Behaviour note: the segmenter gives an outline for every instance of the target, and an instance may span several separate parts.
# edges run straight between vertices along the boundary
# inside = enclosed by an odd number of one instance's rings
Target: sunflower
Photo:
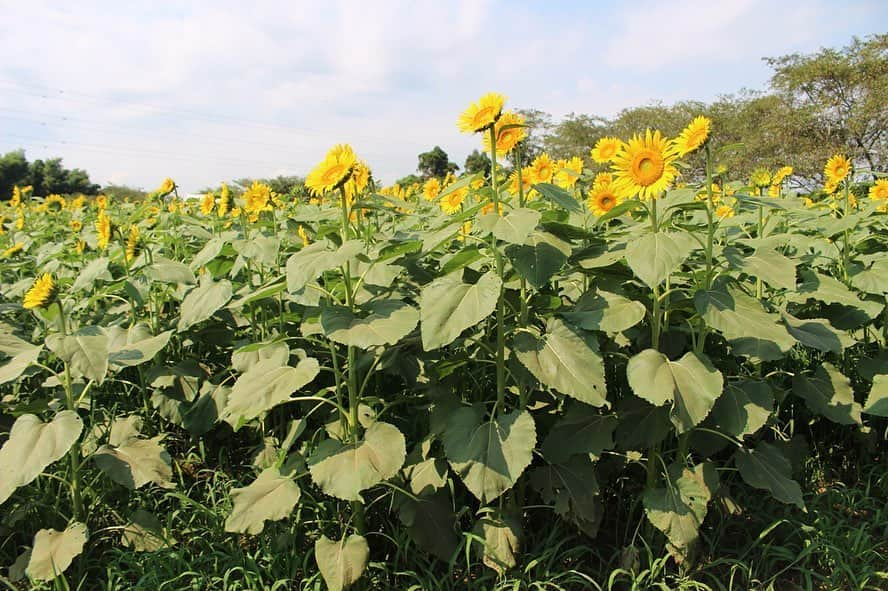
[[[674,142],[679,156],[683,156],[694,151],[703,145],[708,138],[711,128],[711,120],[704,116],[697,116],[679,135]]]
[[[226,183],[222,183],[220,193],[218,204],[216,209],[218,218],[222,218],[225,217],[229,210],[230,206],[230,191]]]
[[[460,211],[463,202],[468,193],[468,187],[462,187],[443,196],[440,200],[439,204],[443,212],[450,215]]]
[[[597,216],[601,216],[610,211],[619,201],[614,191],[614,187],[610,184],[602,185],[598,188],[593,188],[589,193],[587,204],[590,211]]]
[[[543,153],[534,160],[530,166],[531,170],[531,178],[533,183],[550,183],[555,173],[555,164],[551,159],[547,153]]]
[[[506,101],[506,97],[497,93],[487,93],[481,97],[477,103],[472,103],[460,116],[458,120],[458,126],[461,131],[465,133],[472,133],[484,131],[488,129],[495,124],[502,114],[502,110]]]
[[[496,138],[496,154],[507,154],[522,140],[527,136],[524,117],[511,111],[508,111],[501,114],[494,127],[494,131]],[[485,134],[482,138],[483,146],[486,152],[490,152],[490,134]],[[503,129],[508,126],[513,126],[505,129]]]
[[[785,179],[789,176],[793,174],[794,170],[792,166],[783,166],[775,172],[771,181],[773,185],[778,185],[782,184]]]
[[[356,192],[359,193],[363,191],[368,186],[371,174],[369,167],[364,161],[357,161],[353,169],[352,175],[352,179],[354,183]]]
[[[162,183],[158,189],[154,192],[156,195],[163,196],[173,192],[177,187],[176,183],[170,178],[166,178]]]
[[[461,241],[465,241],[466,237],[470,234],[472,226],[471,220],[467,220],[462,226],[461,231],[458,237]]]
[[[108,197],[105,195],[98,195],[95,199],[94,203],[95,203],[96,207],[100,210],[107,208],[108,202]]]
[[[611,162],[619,152],[623,143],[620,139],[613,137],[601,137],[596,143],[591,152],[591,157],[596,163],[603,164]]]
[[[105,214],[104,210],[100,210],[98,217],[95,224],[97,235],[97,244],[100,249],[106,249],[110,241],[112,232],[112,225],[109,217]]]
[[[578,181],[583,169],[583,160],[579,157],[574,157],[569,160],[559,160],[556,165],[556,172],[554,176],[554,181],[556,185],[564,189],[569,189],[574,187]]]
[[[734,217],[735,213],[734,209],[728,205],[722,205],[717,208],[715,213],[718,218],[723,219]]]
[[[256,216],[261,212],[270,209],[269,204],[272,198],[272,188],[268,185],[255,180],[248,189],[243,194],[244,203],[243,210],[252,216]]]
[[[636,135],[627,143],[623,144],[613,163],[615,176],[614,185],[615,194],[621,198],[630,198],[637,195],[642,199],[652,199],[665,190],[679,174],[673,164],[675,155],[667,138],[658,131],[647,129],[644,136]]]
[[[298,235],[302,241],[303,247],[308,246],[310,242],[306,231],[302,225],[299,225],[297,231]]]
[[[24,249],[24,243],[18,242],[12,246],[3,251],[1,258],[7,258],[20,251]]]
[[[423,186],[423,192],[424,198],[428,201],[433,201],[437,197],[441,190],[441,183],[439,179],[435,177],[432,177],[425,182]]]
[[[827,179],[823,189],[826,194],[831,195],[835,193],[838,188],[838,182],[831,179]]]
[[[766,188],[770,186],[772,182],[772,177],[770,171],[764,168],[757,168],[751,173],[750,180],[750,184],[754,187],[760,189]]]
[[[481,215],[486,215],[492,213],[496,210],[499,215],[502,215],[502,204],[499,204],[498,210],[493,202],[489,202],[484,205],[480,211]]]
[[[17,185],[13,187],[13,194],[11,199],[9,203],[10,207],[16,207],[21,204],[22,192],[20,188]]]
[[[79,210],[83,207],[85,200],[85,196],[79,195],[73,199],[69,204],[69,209],[73,211]]]
[[[56,194],[52,194],[47,196],[44,202],[48,209],[48,210],[57,212],[65,209],[67,204],[65,198]]]
[[[46,273],[36,279],[32,286],[26,293],[23,300],[23,305],[24,309],[44,308],[48,307],[55,299],[58,291],[50,273]]]
[[[869,188],[868,195],[869,199],[876,201],[888,201],[888,179],[880,179],[875,181],[875,184]]]
[[[333,147],[327,154],[324,160],[315,167],[308,176],[305,183],[306,187],[315,195],[321,195],[340,187],[348,180],[357,161],[357,157],[349,144],[341,144]]]
[[[519,196],[519,175],[522,189],[526,200],[533,190],[532,186],[533,174],[532,167],[528,166],[520,169],[515,169],[509,176],[507,180],[507,191],[512,195]]]
[[[81,231],[82,227],[82,223],[79,219],[74,219],[69,222],[69,227],[70,227],[72,231],[76,233]]]
[[[135,225],[131,225],[125,251],[126,260],[129,261],[133,260],[140,253],[140,233],[138,227]]]
[[[608,172],[598,172],[594,178],[592,188],[597,189],[613,184],[613,175]]]
[[[200,205],[200,209],[203,215],[210,215],[213,211],[215,207],[215,195],[211,192],[206,194],[201,198]]]
[[[824,169],[824,173],[828,181],[833,181],[836,185],[845,179],[849,174],[851,170],[851,163],[848,158],[841,154],[836,154],[828,159]]]

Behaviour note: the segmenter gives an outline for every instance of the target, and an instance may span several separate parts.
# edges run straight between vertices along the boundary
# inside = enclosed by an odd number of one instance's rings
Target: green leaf
[[[112,326],[104,329],[108,337],[109,364],[120,367],[129,366],[135,366],[151,360],[166,346],[172,334],[172,330],[153,336],[147,325],[139,323],[131,326],[127,329],[117,326]]]
[[[319,362],[314,358],[307,357],[300,360],[296,367],[281,366],[278,359],[268,359],[260,361],[239,377],[228,396],[226,405],[220,418],[235,426],[239,424],[256,418],[280,404],[286,403],[292,394],[312,381],[320,371]]]
[[[669,232],[659,232],[646,234],[632,241],[626,246],[625,255],[627,263],[634,273],[651,288],[658,286],[672,273],[676,271],[688,257],[696,244],[691,236],[683,233]]]
[[[131,517],[129,522],[122,531],[122,542],[124,546],[132,548],[136,552],[152,552],[172,546],[176,543],[175,539],[164,529],[156,516],[139,508]]]
[[[249,486],[231,489],[232,511],[225,523],[225,531],[253,534],[259,534],[263,530],[265,521],[275,521],[288,517],[301,497],[301,490],[290,477],[281,475],[277,468],[269,467],[262,471],[256,479]]]
[[[682,553],[698,538],[699,528],[706,517],[708,504],[718,480],[714,465],[710,463],[702,463],[691,469],[675,464],[669,467],[667,486],[649,489],[644,492],[642,499],[647,518],[657,529],[664,533],[672,546]]]
[[[596,330],[611,333],[621,332],[628,329],[642,321],[646,314],[646,307],[641,303],[604,290],[599,290],[595,292],[590,292],[584,295],[571,310],[562,313],[562,316],[575,325],[586,330]]]
[[[364,243],[360,240],[351,240],[336,249],[330,241],[317,242],[306,247],[289,257],[286,264],[287,282],[287,290],[292,294],[302,289],[311,281],[315,280],[324,272],[339,267],[364,249]]]
[[[884,308],[884,304],[879,302],[861,300],[857,295],[836,279],[813,271],[803,270],[800,274],[802,281],[797,287],[795,293],[786,294],[788,300],[799,303],[804,303],[809,299],[813,299],[830,304],[837,304],[851,307],[860,310],[870,319],[876,318]]]
[[[455,340],[465,329],[477,325],[492,313],[496,305],[502,284],[496,273],[488,272],[474,284],[463,283],[459,273],[454,273],[437,279],[424,287],[421,292],[420,318],[421,322],[421,333],[424,350],[429,351],[445,346]]]
[[[541,383],[573,398],[594,406],[608,406],[603,362],[595,336],[582,333],[561,319],[553,318],[547,324],[546,332],[538,337],[527,331],[519,332],[514,339],[513,350],[518,359]]]
[[[497,510],[487,514],[479,520],[474,529],[476,534],[484,538],[484,544],[482,556],[484,564],[498,573],[501,574],[517,565],[517,556],[520,551],[521,541],[523,534],[521,520],[512,514]]]
[[[545,242],[541,242],[534,245],[510,245],[505,248],[505,254],[510,260],[515,271],[535,288],[539,289],[547,285],[551,277],[561,269],[568,258],[559,249]]]
[[[449,560],[459,546],[461,538],[456,534],[457,529],[456,518],[451,508],[451,503],[448,496],[442,492],[432,495],[425,495],[412,498],[401,495],[398,510],[399,519],[406,527],[411,538],[419,547],[445,561]]]
[[[720,431],[738,438],[753,434],[766,424],[774,408],[774,397],[770,386],[764,381],[743,380],[737,383],[729,383],[722,394],[716,402],[712,412],[712,419]]]
[[[854,401],[850,380],[840,372],[830,363],[824,362],[816,368],[812,378],[800,373],[795,375],[793,379],[793,392],[805,400],[808,407],[812,412],[819,414],[834,422],[845,425],[856,424],[862,424],[860,404]]]
[[[822,351],[840,354],[844,349],[853,345],[855,341],[846,335],[844,331],[835,330],[825,319],[799,319],[784,311],[782,315],[782,319],[789,333],[799,342],[809,347]]]
[[[753,360],[767,361],[780,360],[784,355],[796,342],[781,322],[779,316],[765,311],[760,302],[736,289],[727,288],[723,283],[708,291],[700,290],[695,293],[694,300],[695,308],[709,326],[720,332],[731,345],[734,354],[749,357]]]
[[[43,349],[43,345],[32,345],[24,341],[20,341],[27,346],[18,350],[11,358],[9,361],[0,367],[0,384],[15,381],[27,370],[30,365],[37,361]]]
[[[162,487],[170,487],[172,475],[171,458],[160,443],[164,436],[163,434],[150,439],[131,437],[118,446],[107,444],[101,446],[95,453],[93,458],[99,468],[114,481],[132,490],[137,489],[151,482]]]
[[[190,290],[185,297],[181,305],[177,331],[181,332],[198,323],[208,319],[232,298],[232,284],[226,280],[215,282],[206,275],[201,278],[200,285]]]
[[[365,349],[385,345],[393,345],[409,334],[416,326],[419,321],[419,312],[405,302],[397,300],[382,300],[373,302],[358,307],[361,316],[356,315],[348,308],[340,306],[322,306],[320,320],[323,332],[332,341]]]
[[[875,261],[870,268],[857,271],[851,275],[851,283],[853,287],[865,293],[881,295],[888,294],[888,260],[882,260]]]
[[[711,365],[707,358],[689,351],[680,360],[673,362],[661,353],[653,349],[648,349],[633,356],[627,364],[627,376],[629,384],[635,394],[654,405],[661,406],[669,402],[674,402],[671,417],[673,423],[679,433],[688,431],[705,419],[722,391],[723,381],[721,373]]]
[[[236,371],[242,373],[246,372],[259,362],[266,360],[273,360],[280,366],[284,366],[288,363],[290,355],[290,351],[289,347],[285,341],[271,341],[269,342],[252,343],[235,350],[232,354],[231,360],[232,368]]]
[[[754,488],[768,490],[778,500],[784,503],[793,504],[804,510],[805,506],[802,496],[802,492],[797,482],[791,479],[791,464],[781,453],[777,447],[765,442],[760,442],[755,450],[739,449],[735,455],[735,462],[742,478],[748,484]]]
[[[214,237],[206,242],[201,250],[193,258],[189,266],[191,271],[195,271],[206,265],[217,257],[221,253],[226,241],[219,237]]]
[[[584,454],[592,456],[600,456],[603,451],[613,449],[614,445],[613,434],[618,424],[617,418],[612,415],[603,415],[597,410],[585,405],[574,404],[570,406],[551,428],[542,445],[542,454],[553,464],[565,463],[573,454]]]
[[[576,455],[565,461],[535,468],[530,473],[530,485],[539,492],[544,502],[553,505],[556,513],[569,518],[588,535],[594,537],[597,533],[603,513],[598,495],[599,489],[593,463],[589,457],[584,455]],[[578,434],[578,438],[583,436]]]
[[[731,267],[752,277],[760,278],[769,285],[778,289],[793,290],[796,286],[795,276],[796,262],[769,248],[758,248],[752,255],[744,255],[739,249],[728,247],[723,250],[723,255]]]
[[[107,373],[109,361],[109,339],[100,327],[88,326],[82,328],[70,335],[54,334],[47,337],[46,342],[47,347],[56,354],[59,358],[68,363],[73,377],[84,377],[95,381],[98,385],[102,384]]]
[[[363,439],[357,444],[345,444],[335,439],[328,439],[320,443],[308,460],[309,468],[313,481],[327,494],[343,500],[359,501],[361,492],[395,476],[405,461],[406,455],[406,444],[403,434],[393,425],[377,421],[365,431]]]
[[[89,262],[79,271],[75,280],[71,288],[72,291],[78,291],[83,290],[90,291],[93,289],[95,281],[101,279],[105,281],[111,281],[113,278],[108,269],[109,259],[105,257],[100,257]]]
[[[323,535],[315,542],[315,558],[322,576],[328,587],[329,591],[341,591],[353,585],[361,576],[367,565],[369,557],[369,547],[365,538],[357,534],[353,534],[338,541],[331,540]]]
[[[888,417],[888,375],[882,374],[874,376],[871,390],[864,405],[863,412],[871,415],[883,417]]]
[[[30,578],[40,581],[51,581],[67,570],[74,558],[81,554],[88,537],[87,527],[83,523],[73,522],[63,531],[51,529],[41,529],[36,533],[26,572]]]
[[[513,486],[532,460],[532,452],[536,442],[535,422],[528,412],[518,410],[489,419],[484,419],[480,411],[473,407],[461,407],[450,415],[448,425],[443,435],[445,453],[453,470],[457,473],[471,493],[483,503],[487,503],[497,498]]]
[[[30,414],[21,415],[12,426],[8,439],[0,449],[0,503],[5,502],[16,488],[29,484],[47,467],[64,456],[80,436],[84,424],[75,411],[65,410],[55,415],[51,422],[43,423],[37,416]]]
[[[614,219],[628,212],[642,207],[642,203],[635,199],[631,199],[618,204],[604,214],[598,217],[596,221],[596,225],[600,225],[612,219]]]
[[[196,283],[196,279],[193,273],[189,267],[181,263],[161,257],[155,257],[152,263],[143,269],[145,276],[154,281],[165,283],[178,284],[185,284],[192,285]]]
[[[581,213],[582,209],[576,199],[565,190],[555,185],[548,183],[538,183],[533,185],[533,188],[537,190],[543,197],[549,201],[570,212]]]
[[[501,216],[496,213],[491,213],[481,216],[478,221],[478,227],[485,232],[492,232],[496,238],[510,244],[517,245],[523,244],[531,232],[535,229],[541,218],[540,212],[526,208],[516,208]]]

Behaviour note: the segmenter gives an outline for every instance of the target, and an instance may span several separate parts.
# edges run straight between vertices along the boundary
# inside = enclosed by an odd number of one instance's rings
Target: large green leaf
[[[10,357],[9,361],[0,367],[0,384],[17,380],[25,371],[29,366],[37,360],[43,349],[43,345],[34,345],[11,334],[0,334],[0,353]]]
[[[123,528],[121,540],[124,546],[132,548],[136,552],[152,552],[175,545],[176,541],[162,525],[156,516],[139,508],[130,518],[130,522]]]
[[[266,359],[258,362],[238,378],[228,396],[226,405],[220,418],[235,426],[256,418],[280,404],[286,403],[292,394],[309,383],[319,374],[320,367],[316,358],[307,357],[300,360],[295,367],[280,365],[279,359]]]
[[[712,419],[720,431],[739,438],[753,434],[766,424],[774,408],[774,397],[771,389],[767,382],[761,381],[744,380],[739,382],[727,384],[725,390],[716,402],[712,412]]]
[[[95,453],[93,458],[99,468],[116,482],[132,490],[139,488],[150,482],[163,487],[171,487],[172,472],[170,456],[161,444],[164,434],[150,439],[131,437],[126,439],[118,445],[108,444],[102,445]]]
[[[0,503],[5,502],[16,488],[26,485],[32,481],[48,466],[63,457],[80,436],[84,424],[76,412],[68,410],[60,411],[49,424],[42,422],[36,415],[26,414],[19,417],[12,426],[8,439],[0,449]]]
[[[376,421],[365,432],[362,440],[356,444],[351,443],[347,444],[332,438],[320,443],[308,460],[310,472],[313,480],[326,494],[345,500],[356,501],[361,500],[360,492],[394,476],[401,469],[406,457],[406,444],[403,434],[393,425],[384,422]]]
[[[92,326],[85,326],[70,335],[55,334],[47,337],[46,342],[47,347],[68,364],[73,377],[83,377],[93,380],[99,385],[103,382],[108,370],[109,360],[109,340],[107,335],[100,327]]]
[[[599,489],[593,464],[588,456],[576,455],[562,463],[557,463],[535,468],[530,473],[530,485],[539,492],[544,502],[552,504],[558,514],[569,518],[588,535],[595,537],[603,514],[598,495]],[[578,438],[583,436],[578,434]]]
[[[112,365],[121,367],[138,365],[151,360],[166,346],[173,331],[166,331],[156,336],[152,335],[150,330],[145,324],[139,323],[125,329],[119,326],[112,326],[104,329],[109,339],[108,345],[109,361]]]
[[[876,318],[884,307],[884,303],[873,301],[862,300],[842,283],[836,279],[813,271],[804,270],[800,272],[801,280],[794,293],[787,294],[787,298],[791,301],[803,303],[810,299],[814,299],[826,303],[847,306],[860,310],[870,319]]]
[[[353,534],[338,541],[331,540],[322,534],[315,544],[315,558],[322,576],[327,585],[329,591],[343,591],[358,581],[367,565],[369,557],[369,547],[365,537]]]
[[[840,372],[830,363],[824,362],[815,369],[814,375],[810,377],[801,373],[796,374],[793,379],[793,392],[804,399],[810,410],[825,417],[834,422],[847,425],[854,424],[861,424],[861,405],[854,400],[850,380]]]
[[[26,572],[30,578],[40,581],[51,581],[64,572],[71,564],[74,558],[81,554],[88,537],[87,527],[83,523],[73,522],[63,531],[51,529],[42,529],[37,532],[34,538],[34,544],[31,550]]]
[[[351,240],[338,247],[328,241],[317,242],[306,247],[289,257],[286,264],[287,282],[287,290],[292,293],[297,292],[302,289],[311,281],[315,280],[324,272],[339,267],[364,250],[364,243],[360,240]]]
[[[688,431],[705,419],[722,391],[723,381],[721,373],[713,367],[707,358],[689,351],[677,361],[671,361],[663,354],[653,349],[647,349],[632,357],[627,364],[627,376],[629,384],[636,395],[659,407],[669,402],[674,402],[671,418],[679,433]]]
[[[767,490],[778,500],[784,503],[797,505],[801,510],[805,508],[801,489],[796,481],[791,479],[791,464],[774,445],[760,441],[755,450],[739,449],[734,457],[736,464],[741,476],[746,483],[755,488]]]
[[[92,290],[95,282],[100,279],[107,281],[114,279],[108,270],[109,259],[105,257],[99,257],[86,264],[79,272],[71,288],[73,292],[83,290],[89,291]]]
[[[539,289],[547,285],[552,276],[559,271],[567,260],[567,256],[554,246],[544,242],[533,245],[521,245],[513,244],[506,247],[505,252],[516,272],[535,288]]]
[[[855,341],[849,337],[844,331],[837,330],[830,325],[828,321],[821,319],[799,319],[786,312],[782,312],[782,319],[788,331],[796,340],[805,345],[821,351],[840,354],[844,349],[853,345]]]
[[[462,407],[451,414],[443,438],[445,453],[453,469],[460,477],[471,493],[483,503],[487,503],[497,498],[513,486],[532,460],[532,453],[536,443],[536,433],[533,418],[527,411],[517,411],[485,420],[481,411],[474,407]]]
[[[863,409],[864,413],[882,417],[888,417],[888,375],[882,374],[874,376],[872,386]]]
[[[457,338],[463,330],[478,324],[492,313],[496,305],[502,284],[498,276],[492,272],[488,272],[474,284],[463,283],[459,273],[453,273],[440,278],[425,286],[421,293],[420,320],[421,335],[424,350],[429,351],[445,346]]]
[[[519,332],[514,339],[513,351],[522,364],[542,383],[562,393],[594,406],[607,406],[604,366],[595,335],[585,334],[558,318],[552,318],[547,324],[546,332],[539,336],[529,331]]]
[[[580,205],[575,198],[563,189],[555,185],[548,183],[538,183],[533,185],[533,188],[539,192],[544,198],[570,212],[581,213],[582,209]]]
[[[402,301],[396,300],[382,300],[373,302],[358,307],[359,316],[348,308],[341,306],[322,306],[320,319],[322,330],[327,337],[336,342],[364,349],[385,345],[395,344],[411,332],[419,321],[419,312],[413,307]]]
[[[290,477],[282,475],[276,467],[269,467],[262,471],[256,479],[249,486],[231,489],[232,511],[225,523],[225,531],[258,534],[263,530],[265,521],[276,521],[289,516],[301,497],[301,491],[297,484]]]
[[[144,268],[144,273],[148,278],[158,282],[176,284],[176,283],[192,285],[196,283],[195,276],[189,267],[181,263],[161,257],[155,257],[152,264]]]
[[[398,511],[399,518],[406,527],[412,539],[418,546],[445,561],[449,560],[459,545],[461,537],[457,534],[456,518],[452,510],[449,497],[443,493],[412,497],[402,496]]]
[[[193,258],[189,266],[190,270],[195,271],[206,265],[214,259],[221,253],[222,249],[226,241],[219,237],[214,237],[207,241],[199,252]]]
[[[178,326],[180,332],[198,323],[208,319],[232,298],[232,284],[226,280],[216,282],[204,274],[199,285],[188,292],[181,305]]]
[[[752,255],[744,255],[739,250],[732,247],[724,248],[723,256],[733,268],[745,273],[751,277],[760,278],[769,285],[778,289],[793,290],[796,285],[795,274],[796,262],[770,248],[759,247]]]
[[[666,486],[645,490],[642,499],[646,516],[655,527],[665,534],[671,545],[681,555],[698,537],[699,529],[707,514],[708,503],[718,483],[717,473],[713,464],[703,463],[690,468],[675,464],[668,469]]]
[[[613,433],[619,423],[615,415],[603,415],[598,410],[585,405],[574,404],[568,407],[564,413],[550,429],[542,445],[542,452],[546,459],[555,464],[566,462],[574,454],[585,454],[597,457],[605,450],[614,449]]]
[[[279,366],[283,366],[288,363],[290,355],[290,349],[286,342],[277,340],[277,341],[253,343],[239,348],[232,353],[231,362],[232,369],[238,372],[243,373],[247,372],[256,364],[264,360],[274,360]]]
[[[659,232],[646,234],[628,243],[625,252],[626,261],[634,273],[651,288],[658,286],[672,273],[677,270],[690,254],[696,243],[689,234],[670,232]]]
[[[595,292],[589,292],[582,297],[571,310],[561,313],[565,318],[578,327],[588,330],[597,330],[609,333],[621,332],[634,326],[644,319],[646,312],[644,304],[604,290],[599,290]]]
[[[510,244],[523,244],[531,232],[540,221],[541,215],[538,211],[525,208],[516,208],[501,216],[496,213],[490,213],[480,217],[477,224],[480,229],[486,232],[492,232],[496,238]]]

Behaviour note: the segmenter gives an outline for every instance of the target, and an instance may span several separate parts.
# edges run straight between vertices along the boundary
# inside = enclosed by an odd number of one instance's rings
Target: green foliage
[[[438,146],[436,146],[427,152],[420,153],[418,156],[418,162],[417,171],[423,180],[433,177],[443,178],[449,173],[456,172],[460,167],[449,160],[447,153]]]

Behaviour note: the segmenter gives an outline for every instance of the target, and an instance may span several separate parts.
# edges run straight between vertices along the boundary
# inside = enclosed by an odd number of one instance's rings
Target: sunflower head
[[[690,124],[679,134],[675,141],[675,146],[679,156],[683,156],[696,150],[704,144],[709,136],[711,128],[711,120],[704,116],[698,116],[692,120]]]
[[[220,194],[216,210],[219,218],[225,217],[229,210],[230,206],[230,191],[226,183],[222,183]]]
[[[724,219],[734,217],[735,213],[734,209],[728,205],[720,205],[716,210],[716,216],[720,219]]]
[[[16,207],[20,205],[22,197],[22,191],[17,185],[13,187],[13,194],[10,200],[9,205],[12,207]]]
[[[51,274],[47,273],[36,279],[32,286],[26,293],[23,300],[23,306],[25,309],[46,308],[55,301],[58,291],[58,289],[53,280]]]
[[[511,111],[505,111],[496,122],[494,128],[494,133],[496,137],[496,150],[497,154],[507,154],[522,140],[527,136],[524,117]],[[482,141],[485,151],[490,152],[491,144],[489,133],[482,136]]]
[[[591,158],[597,163],[602,164],[611,163],[621,149],[623,143],[620,139],[613,137],[601,137],[596,143],[591,152]]]
[[[1,258],[8,258],[17,253],[23,250],[25,244],[21,242],[17,242],[12,246],[3,251]]]
[[[675,154],[668,139],[658,131],[647,129],[644,136],[636,135],[627,143],[623,144],[613,163],[615,194],[621,198],[630,198],[636,195],[643,199],[653,199],[668,188],[679,173],[674,166]]]
[[[113,228],[110,218],[106,215],[104,210],[100,210],[95,224],[97,235],[97,244],[100,249],[106,249],[111,239]]]
[[[772,177],[770,171],[765,168],[757,168],[751,173],[750,180],[751,185],[756,188],[761,189],[769,187],[772,181]]]
[[[333,147],[327,154],[324,160],[315,167],[309,174],[306,180],[306,186],[314,195],[321,195],[341,187],[348,181],[353,169],[357,163],[357,157],[350,145],[346,144],[341,144]]]
[[[620,201],[614,191],[613,185],[609,184],[602,184],[597,188],[593,188],[589,193],[587,200],[587,205],[590,211],[597,216],[601,216],[610,211]]]
[[[48,211],[56,212],[64,210],[67,204],[65,198],[56,194],[52,194],[47,196],[44,202],[47,207]]]
[[[888,179],[879,179],[869,188],[868,195],[869,199],[876,201],[883,201],[888,202]]]
[[[783,166],[776,171],[773,176],[772,180],[772,184],[777,185],[782,184],[784,180],[788,177],[793,174],[794,170],[792,166]]]
[[[556,171],[554,177],[554,181],[556,185],[564,189],[570,189],[574,187],[578,181],[583,169],[583,160],[579,157],[574,157],[569,160],[559,160],[556,164]]]
[[[594,178],[592,188],[597,189],[613,184],[613,175],[608,172],[598,172]]]
[[[555,173],[555,164],[547,153],[543,153],[536,157],[530,166],[532,177],[532,183],[547,183],[551,182]]]
[[[95,199],[94,203],[97,209],[102,210],[107,208],[108,202],[108,197],[105,195],[98,195]]]
[[[435,177],[432,177],[425,182],[423,186],[423,194],[425,199],[429,201],[433,201],[437,197],[441,190],[441,183],[439,179]]]
[[[303,247],[308,246],[310,242],[309,238],[305,229],[302,225],[299,225],[297,231],[298,235],[302,241]]]
[[[439,204],[443,212],[449,215],[451,215],[460,211],[462,203],[468,194],[468,187],[463,187],[453,191],[441,197]]]
[[[69,222],[69,226],[73,232],[77,233],[81,231],[82,227],[82,224],[81,220],[77,219],[73,219]]]
[[[164,196],[168,194],[173,192],[177,187],[176,183],[170,178],[166,178],[154,193],[160,196]]]
[[[851,162],[847,157],[841,154],[836,154],[829,158],[825,166],[824,171],[827,181],[833,181],[836,185],[845,179],[851,173]]]
[[[200,209],[203,215],[210,215],[213,211],[216,204],[215,195],[211,192],[204,194],[201,199],[200,204]]]
[[[465,133],[472,133],[484,131],[488,129],[495,124],[500,117],[507,97],[497,93],[487,93],[480,98],[476,103],[472,103],[460,116],[458,120],[458,126],[461,131]]]
[[[532,187],[534,175],[532,167],[527,166],[520,169],[516,168],[510,175],[507,180],[507,190],[511,195],[518,196],[520,191],[523,191],[526,201],[530,195],[534,191]]]
[[[127,241],[125,252],[126,260],[130,261],[136,258],[140,252],[141,249],[140,232],[137,225],[131,225]]]

